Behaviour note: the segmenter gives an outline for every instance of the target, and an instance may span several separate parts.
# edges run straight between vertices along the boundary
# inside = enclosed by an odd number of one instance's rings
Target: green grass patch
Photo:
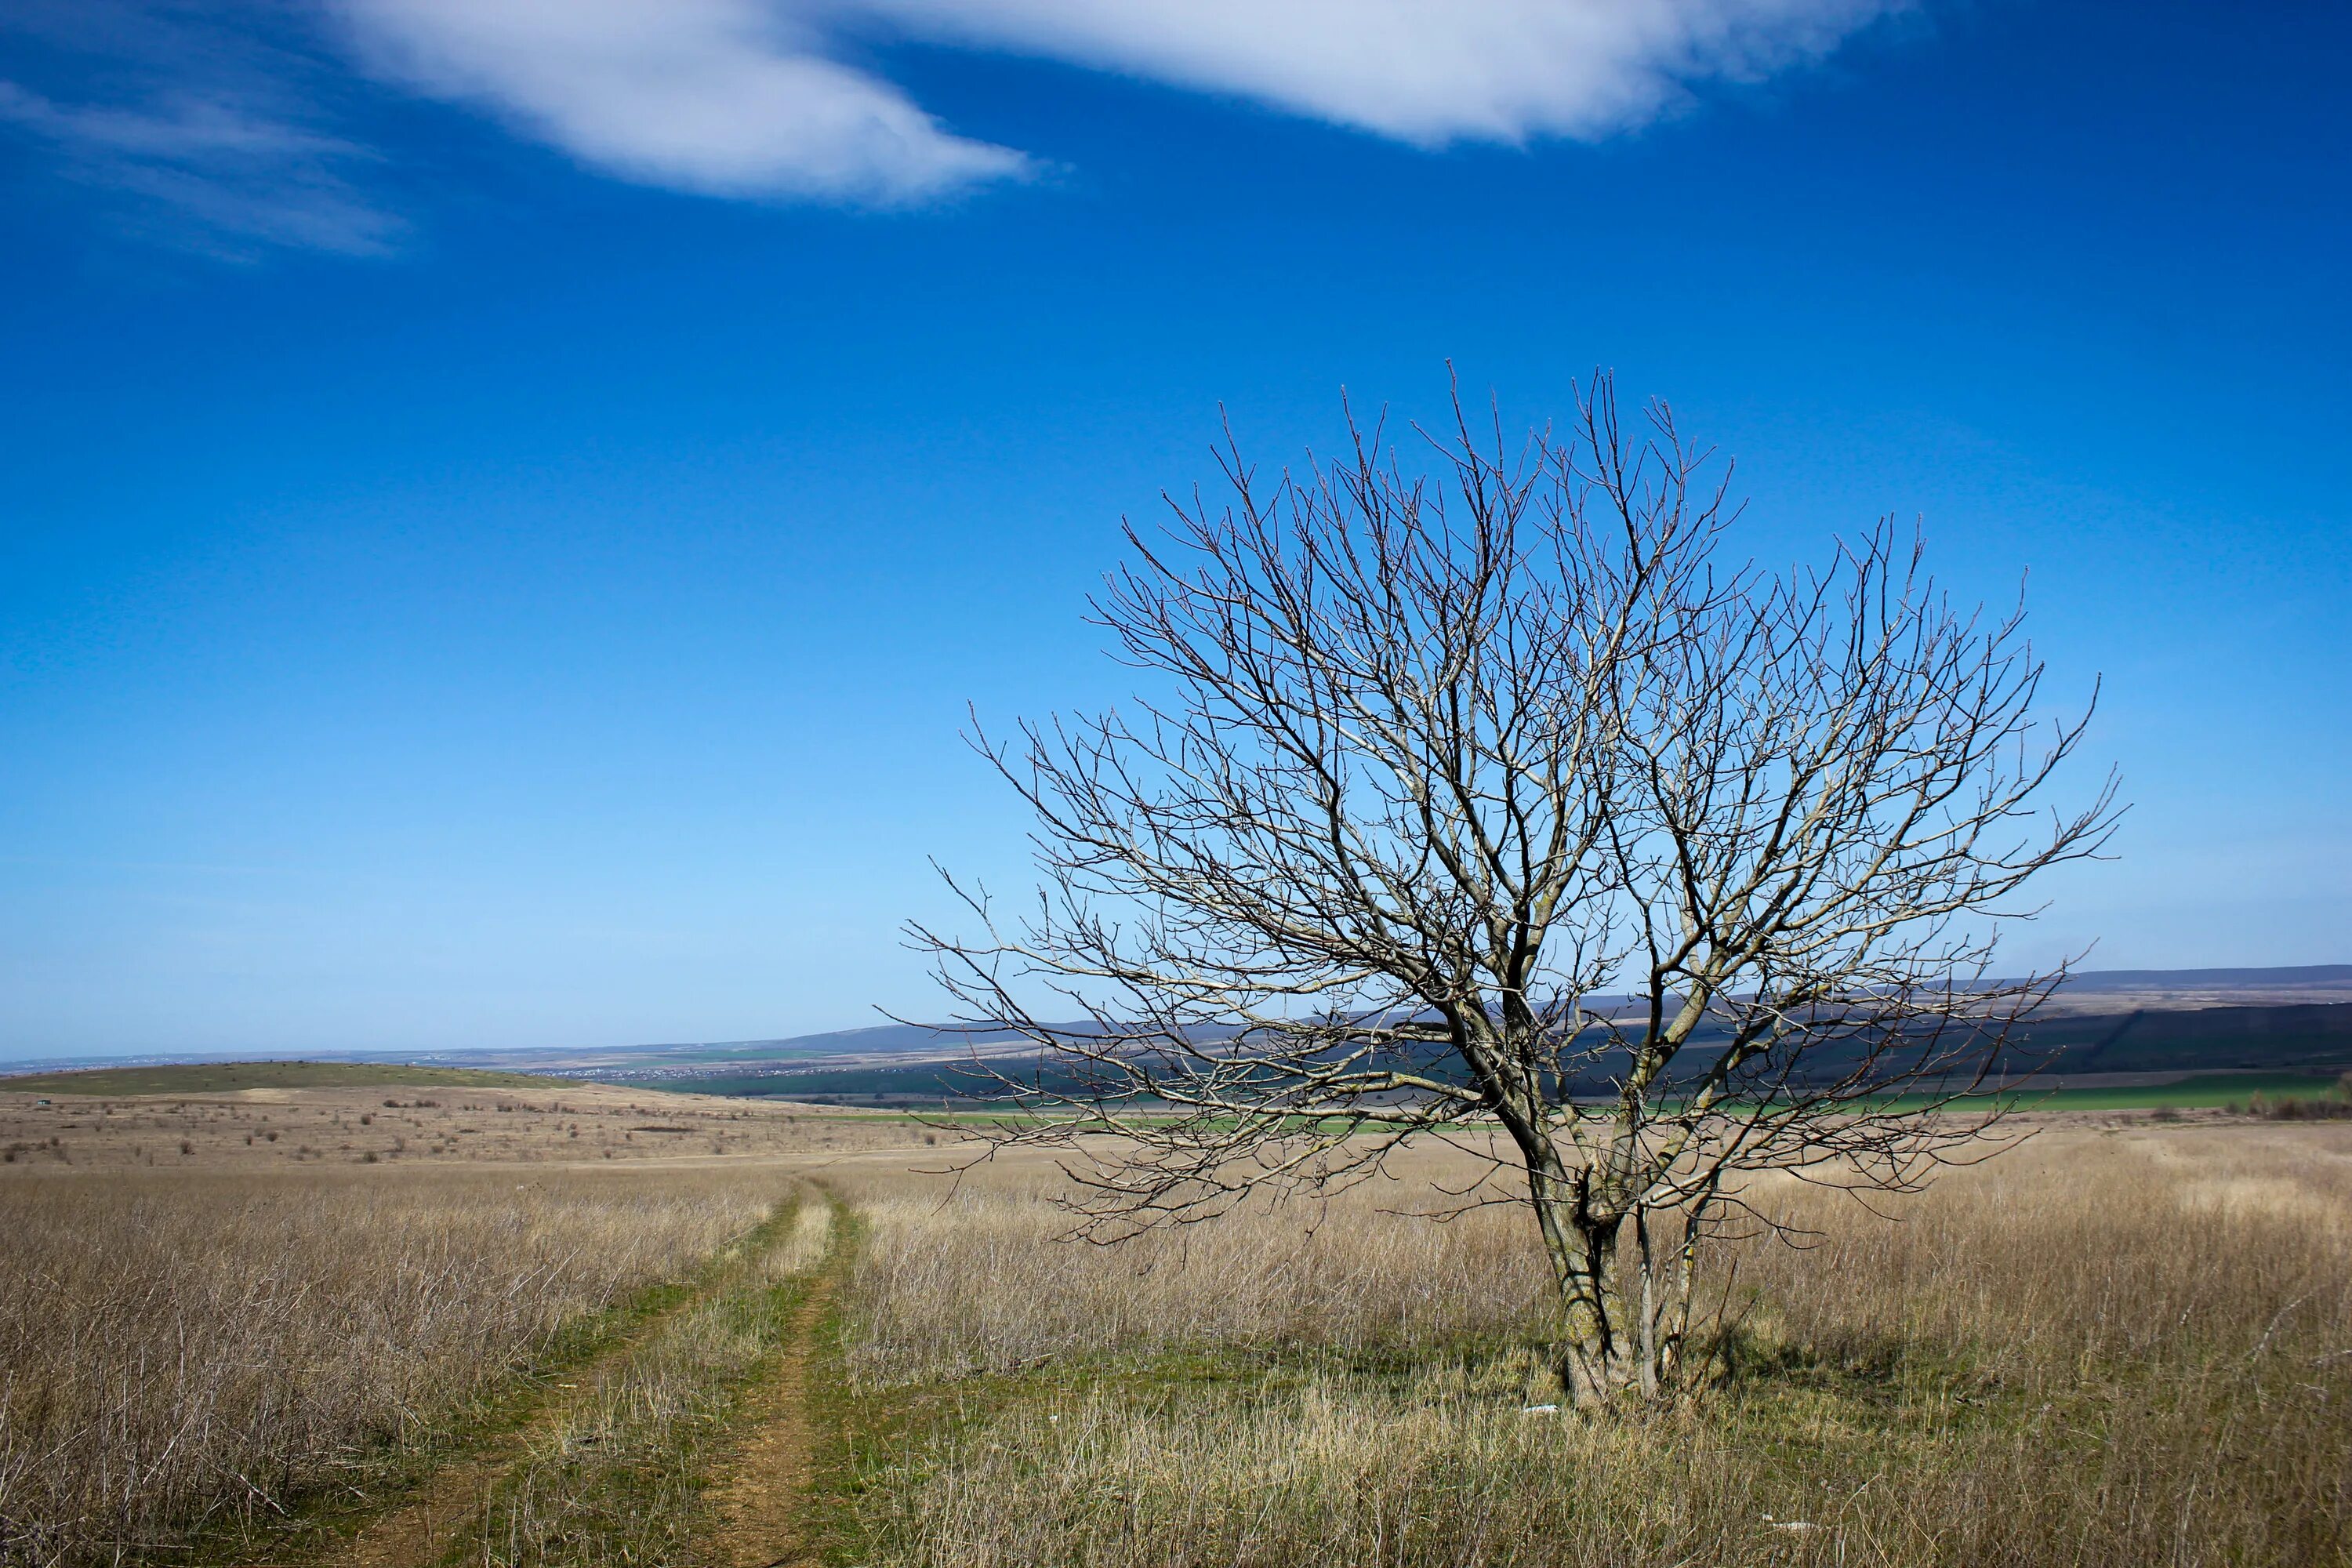
[[[2091,1472],[2098,1462],[2110,1386],[2057,1401],[2002,1382],[1959,1348],[1888,1335],[1828,1348],[1750,1331],[1737,1335],[1722,1376],[1687,1405],[1596,1417],[1531,1408],[1557,1401],[1528,1352],[1492,1347],[1381,1355],[1327,1350],[1213,1351],[1075,1359],[1026,1373],[926,1383],[841,1401],[844,1437],[830,1491],[839,1518],[826,1563],[1110,1564],[1382,1564],[1682,1562],[1829,1564],[1844,1559],[1827,1527],[1793,1540],[1769,1521],[1832,1519],[1895,1476],[1927,1476],[1956,1497],[1966,1490],[1972,1456],[2029,1447],[2043,1462]],[[1555,1544],[1593,1531],[1622,1542],[1622,1551],[1584,1554]]]
[[[1026,1373],[924,1384],[845,1404],[843,1456],[829,1489],[837,1516],[827,1563],[964,1561],[952,1543],[972,1521],[937,1525],[957,1498],[1001,1497],[1000,1534],[985,1530],[1003,1559],[1059,1563],[1152,1561],[1139,1542],[1186,1541],[1171,1561],[1240,1563],[1480,1560],[1474,1532],[1456,1540],[1448,1522],[1495,1508],[1512,1542],[1538,1541],[1570,1514],[1590,1513],[1624,1530],[1641,1510],[1612,1505],[1674,1495],[1685,1447],[1695,1441],[1748,1456],[1736,1485],[1743,1530],[1769,1509],[1809,1513],[1827,1491],[1852,1494],[1896,1451],[1928,1449],[1970,1429],[2023,1420],[2018,1400],[1984,1396],[1947,1364],[1838,1365],[1799,1354],[1772,1368],[1748,1368],[1695,1414],[1617,1420],[1527,1413],[1525,1355],[1401,1358],[1387,1365],[1343,1353],[1215,1352],[1080,1362]],[[1419,1456],[1407,1475],[1384,1474],[1387,1433],[1428,1449],[1432,1425],[1462,1436]],[[1668,1524],[1629,1556],[1673,1559],[1681,1531]],[[1328,1463],[1282,1461],[1292,1431]]]
[[[2269,1100],[2322,1098],[2336,1092],[2337,1076],[2302,1073],[2246,1071],[2193,1074],[2172,1083],[2028,1089],[2002,1098],[2021,1110],[2075,1111],[2168,1108],[2185,1110],[2245,1105],[2257,1092]],[[1971,1098],[1954,1102],[1955,1110],[1977,1109],[1990,1102],[1991,1097]],[[1895,1101],[1896,1109],[1907,1109],[1912,1102]]]
[[[2052,1095],[2053,1103],[2060,1108],[2085,1110],[2170,1107],[2185,1109],[2242,1104],[2257,1092],[2271,1099],[2323,1097],[2336,1092],[2338,1077],[2280,1072],[2230,1072],[2196,1075],[2174,1084],[2062,1089]]]
[[[805,1405],[813,1436],[803,1522],[806,1550],[835,1568],[867,1563],[866,1488],[876,1469],[876,1455],[899,1447],[920,1414],[905,1401],[878,1399],[852,1389],[846,1370],[845,1289],[837,1288],[813,1331]],[[838,1285],[845,1283],[866,1236],[865,1217],[852,1205],[840,1202],[835,1207],[834,1251],[828,1264]]]

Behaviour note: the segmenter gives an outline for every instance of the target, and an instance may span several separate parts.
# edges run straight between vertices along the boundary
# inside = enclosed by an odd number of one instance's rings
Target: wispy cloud
[[[0,9],[0,138],[39,144],[56,174],[107,193],[116,220],[154,238],[218,255],[250,258],[284,246],[368,255],[390,248],[404,226],[361,188],[361,173],[382,161],[365,147],[328,129],[332,118],[320,107],[349,71],[302,47],[299,0],[209,0],[198,6],[161,0],[11,0]]]
[[[179,219],[184,241],[217,253],[246,256],[260,246],[289,246],[353,254],[381,253],[399,232],[400,222],[362,198],[340,171],[353,160],[369,156],[360,146],[267,116],[233,100],[181,92],[135,106],[101,103],[62,104],[12,82],[0,79],[0,121],[50,146],[70,175],[142,198]]]
[[[1647,122],[1705,79],[1752,79],[1822,54],[1903,0],[332,0],[373,68],[426,92],[480,104],[591,165],[632,179],[715,194],[901,202],[1024,172],[1022,153],[951,135],[887,81],[840,62],[843,42],[884,33],[924,42],[1026,54],[1225,94],[1417,144],[1600,136]]]

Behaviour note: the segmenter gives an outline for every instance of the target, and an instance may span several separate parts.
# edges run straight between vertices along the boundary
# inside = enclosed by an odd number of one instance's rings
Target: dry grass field
[[[385,1179],[333,1169],[297,1173],[152,1175],[138,1171],[0,1183],[0,1222],[11,1264],[0,1279],[0,1549],[9,1561],[88,1560],[173,1541],[205,1514],[276,1512],[375,1457],[430,1439],[508,1375],[554,1353],[565,1333],[620,1307],[632,1293],[678,1276],[764,1215],[776,1185],[723,1172],[565,1173],[526,1179],[484,1171],[419,1172]]]
[[[868,1177],[848,1187],[867,1215],[845,1358],[851,1377],[908,1414],[870,1429],[860,1449],[867,1562],[935,1565],[1090,1564],[2340,1563],[2352,1559],[2352,1129],[2141,1125],[2056,1127],[1986,1167],[1953,1174],[1889,1225],[1823,1193],[1787,1183],[1757,1196],[1820,1233],[1813,1247],[1733,1246],[1710,1261],[1728,1311],[1715,1384],[1676,1410],[1622,1420],[1566,1416],[1523,1347],[1542,1336],[1540,1262],[1516,1213],[1491,1209],[1443,1226],[1392,1212],[1429,1201],[1410,1181],[1321,1205],[1282,1205],[1110,1250],[1055,1243],[1046,1172],[982,1171],[950,1202],[908,1178]]]
[[[2020,1151],[1944,1181],[1887,1224],[1816,1189],[1767,1183],[1755,1196],[1819,1233],[1810,1248],[1731,1244],[1708,1261],[1726,1313],[1709,1384],[1673,1410],[1599,1419],[1562,1413],[1530,1346],[1546,1337],[1544,1279],[1520,1214],[1497,1207],[1439,1226],[1415,1215],[1454,1156],[1414,1155],[1400,1182],[1104,1248],[1057,1241],[1059,1173],[1042,1161],[998,1162],[944,1181],[953,1140],[904,1122],[593,1088],[512,1097],[373,1087],[0,1105],[17,1153],[0,1184],[0,1563],[59,1568],[102,1563],[288,1563],[330,1568],[805,1563],[929,1568],[1055,1565],[2352,1563],[2352,1125],[2052,1118]]]
[[[547,1092],[375,1085],[144,1097],[0,1093],[0,1563],[47,1564],[180,1556],[192,1534],[234,1545],[271,1522],[369,1500],[503,1418],[508,1405],[652,1310],[793,1189],[782,1168],[862,1149],[920,1147],[923,1130],[886,1119],[809,1116],[795,1109],[583,1086]]]

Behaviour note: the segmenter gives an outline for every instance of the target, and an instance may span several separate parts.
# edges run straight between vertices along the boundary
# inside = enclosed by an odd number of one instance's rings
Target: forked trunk
[[[1673,1215],[1683,1223],[1661,1227],[1653,1215],[1638,1208],[1630,1215],[1597,1215],[1570,1201],[1559,1201],[1560,1183],[1538,1180],[1538,1192],[1552,1189],[1556,1200],[1535,1205],[1559,1299],[1561,1333],[1556,1371],[1569,1400],[1579,1406],[1599,1406],[1632,1396],[1654,1402],[1672,1394],[1689,1319],[1695,1218]]]

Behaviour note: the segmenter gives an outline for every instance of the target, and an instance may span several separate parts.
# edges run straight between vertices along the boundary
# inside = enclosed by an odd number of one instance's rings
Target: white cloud
[[[476,102],[593,166],[640,182],[721,195],[785,195],[889,203],[919,199],[979,181],[1019,174],[1026,164],[1017,152],[951,136],[890,84],[824,58],[816,36],[781,7],[750,0],[333,0],[373,70],[437,96]]]
[[[1513,142],[1545,134],[1591,138],[1642,124],[1685,93],[1688,82],[1711,78],[1752,79],[1826,52],[1863,24],[1898,6],[1903,0],[838,0],[834,15],[886,16],[914,36],[1034,54],[1191,88],[1229,92],[1291,111],[1428,146],[1465,139]]]
[[[1283,110],[1420,144],[1604,134],[1647,121],[1703,78],[1752,78],[1819,54],[1903,0],[333,0],[374,69],[436,95],[478,102],[594,166],[643,182],[721,195],[776,195],[889,201],[915,199],[1024,170],[1019,153],[951,136],[888,82],[838,61],[840,41],[876,35],[1049,58],[1193,89],[1235,94]]]

